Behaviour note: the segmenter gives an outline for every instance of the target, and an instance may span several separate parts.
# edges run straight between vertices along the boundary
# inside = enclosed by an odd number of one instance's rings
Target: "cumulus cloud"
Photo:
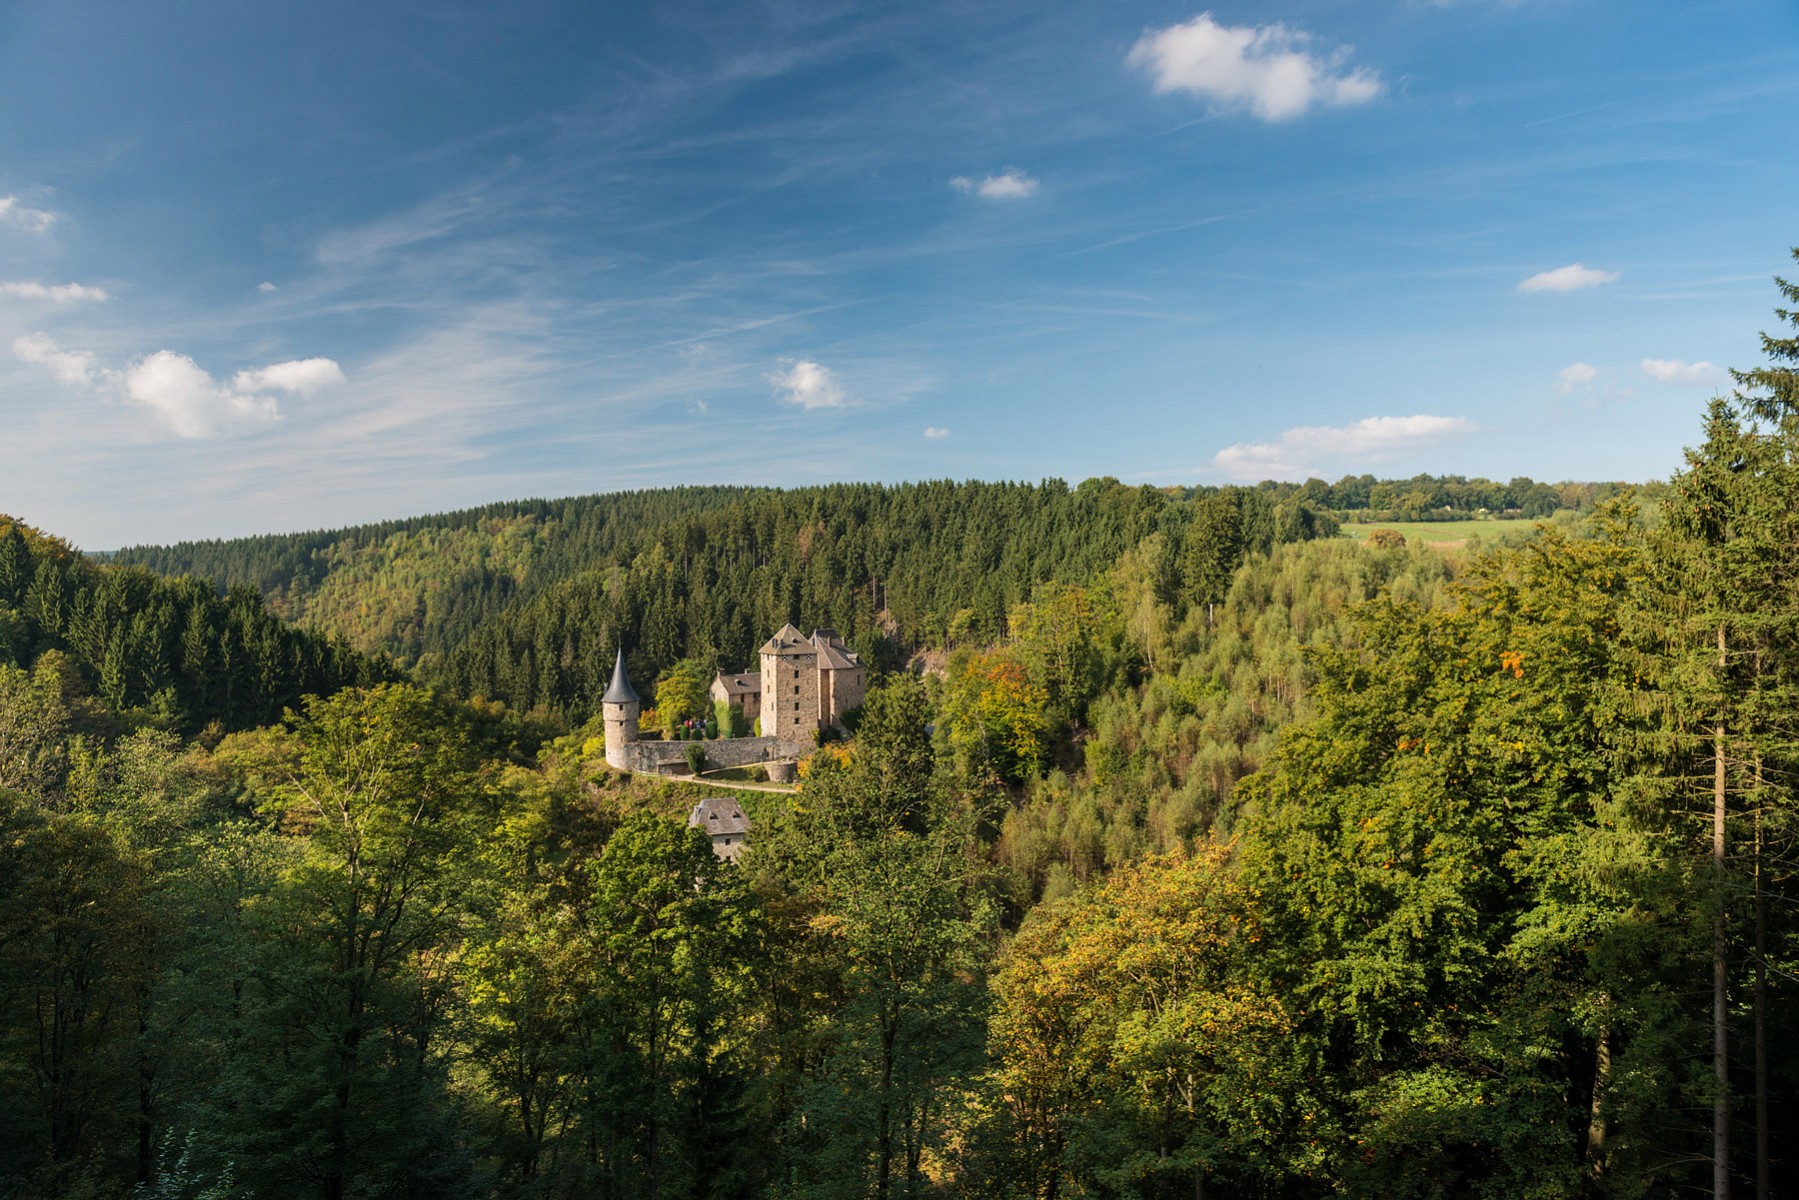
[[[1701,361],[1689,363],[1678,359],[1659,359],[1643,358],[1640,363],[1642,371],[1663,384],[1721,384],[1728,377],[1725,369],[1707,361]]]
[[[948,438],[951,432],[946,428],[942,427],[926,427],[923,433],[924,438],[934,440]]]
[[[326,387],[346,382],[345,376],[337,363],[331,359],[317,357],[309,359],[283,362],[252,370],[240,371],[232,379],[232,389],[240,394],[277,390],[309,396]]]
[[[1561,369],[1558,373],[1558,392],[1563,395],[1568,395],[1579,389],[1590,387],[1598,376],[1597,368],[1587,362],[1575,362]]]
[[[104,289],[74,283],[51,285],[29,281],[0,282],[0,296],[31,300],[41,300],[62,304],[85,300],[102,301],[109,298]]]
[[[256,290],[260,293],[266,294],[278,291],[278,287],[273,282],[267,281],[263,281],[257,285]]]
[[[1304,426],[1287,430],[1271,443],[1239,443],[1220,450],[1213,458],[1213,467],[1231,478],[1248,482],[1270,478],[1297,480],[1326,473],[1324,463],[1351,464],[1375,463],[1414,449],[1436,444],[1474,431],[1477,426],[1466,418],[1423,415],[1367,418],[1344,427]]]
[[[99,366],[95,355],[91,352],[62,350],[54,340],[42,333],[32,333],[15,339],[12,346],[15,356],[23,362],[49,367],[58,383],[71,388],[98,386],[114,374]]]
[[[808,360],[783,360],[787,365],[785,370],[776,372],[769,377],[776,389],[779,402],[809,410],[844,407],[848,395],[829,369],[816,362]]]
[[[10,224],[35,233],[45,233],[59,218],[59,213],[27,206],[14,195],[0,196],[0,223]]]
[[[957,191],[993,200],[1007,200],[1027,198],[1036,193],[1039,187],[1039,180],[1015,168],[1009,167],[997,174],[991,174],[980,180],[965,176],[959,176],[951,179],[950,184]]]
[[[1126,60],[1129,65],[1149,71],[1157,93],[1181,91],[1229,108],[1245,108],[1266,122],[1298,118],[1314,106],[1342,106],[1363,103],[1377,96],[1385,87],[1378,73],[1367,68],[1344,69],[1352,48],[1345,46],[1325,55],[1311,53],[1312,36],[1278,23],[1261,26],[1221,26],[1207,11],[1184,23],[1146,32],[1133,47]]]
[[[101,390],[148,409],[181,438],[210,437],[242,426],[279,420],[278,391],[306,397],[346,379],[336,362],[322,358],[288,361],[236,373],[228,384],[219,383],[189,356],[163,349],[116,369],[103,366],[92,352],[63,350],[54,340],[39,332],[15,339],[12,350],[19,360],[48,367],[58,382],[68,388]]]
[[[123,374],[126,398],[150,408],[181,437],[208,437],[238,423],[278,419],[279,413],[274,397],[240,392],[219,385],[188,356],[162,349],[132,364]]]
[[[1616,281],[1620,276],[1619,272],[1606,271],[1587,267],[1579,262],[1539,273],[1522,280],[1515,288],[1520,293],[1550,292],[1565,293],[1592,287]]]

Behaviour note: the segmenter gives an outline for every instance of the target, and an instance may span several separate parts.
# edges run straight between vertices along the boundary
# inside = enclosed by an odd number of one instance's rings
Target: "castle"
[[[741,674],[717,673],[709,691],[713,700],[730,703],[746,715],[760,720],[762,735],[781,737],[806,736],[829,725],[841,728],[843,714],[864,703],[867,669],[833,629],[818,629],[808,638],[789,622],[760,648],[761,671]]]
[[[789,622],[760,648],[760,673],[717,674],[709,691],[714,700],[730,702],[747,716],[754,713],[761,723],[759,737],[719,739],[703,743],[706,761],[717,768],[793,760],[810,752],[822,728],[841,727],[844,714],[864,703],[867,669],[833,629],[816,629],[809,638]],[[617,769],[656,774],[684,766],[687,743],[640,740],[641,701],[629,682],[621,648],[617,656],[612,680],[601,701],[607,763]]]

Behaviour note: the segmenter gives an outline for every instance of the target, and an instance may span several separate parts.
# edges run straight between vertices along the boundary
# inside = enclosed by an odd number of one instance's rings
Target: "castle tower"
[[[818,650],[810,640],[790,623],[783,626],[761,649],[761,735],[800,741],[809,740],[821,726],[818,661]]]
[[[625,662],[621,648],[618,652],[612,681],[602,698],[602,707],[606,761],[615,769],[626,770],[625,745],[638,741],[641,704],[627,677]]]

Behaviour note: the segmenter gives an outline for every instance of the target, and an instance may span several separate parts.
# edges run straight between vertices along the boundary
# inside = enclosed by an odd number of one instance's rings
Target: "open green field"
[[[1463,545],[1477,537],[1483,541],[1519,540],[1533,536],[1538,522],[1527,520],[1471,520],[1428,522],[1390,522],[1342,525],[1342,532],[1348,536],[1365,539],[1376,529],[1390,529],[1401,533],[1408,539],[1446,548]]]

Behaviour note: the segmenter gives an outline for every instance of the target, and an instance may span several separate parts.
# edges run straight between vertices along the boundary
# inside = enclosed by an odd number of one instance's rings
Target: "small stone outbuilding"
[[[720,859],[735,862],[741,853],[751,824],[737,800],[728,798],[710,797],[697,803],[690,812],[688,826],[705,829],[710,838],[713,852]]]

